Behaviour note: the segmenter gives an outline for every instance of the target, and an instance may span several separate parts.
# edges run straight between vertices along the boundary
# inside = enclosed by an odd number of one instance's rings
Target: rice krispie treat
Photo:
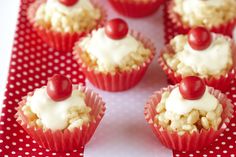
[[[131,71],[132,69],[136,69],[147,60],[151,57],[151,49],[145,48],[141,41],[137,40],[132,34],[128,33],[128,26],[126,22],[121,19],[113,19],[107,23],[105,27],[93,31],[92,34],[86,37],[80,41],[77,47],[80,47],[83,53],[80,54],[81,58],[88,66],[96,71],[107,73],[113,73],[127,71]]]
[[[191,134],[194,132],[199,132],[203,129],[207,130],[212,128],[216,131],[221,123],[222,119],[221,115],[223,111],[223,107],[222,106],[216,97],[209,92],[209,87],[205,86],[205,83],[199,78],[194,76],[190,76],[183,79],[179,85],[175,87],[172,91],[167,91],[161,94],[161,101],[157,104],[156,109],[157,114],[155,118],[155,123],[165,128],[169,131],[176,132],[180,135],[182,135],[187,132]]]
[[[81,39],[75,44],[73,54],[74,54],[74,58],[80,66],[87,79],[94,85],[98,88],[108,91],[114,92],[127,90],[139,83],[142,78],[147,70],[155,54],[155,48],[153,43],[149,39],[144,37],[141,33],[133,31],[134,30],[129,31],[128,24],[123,20],[119,18],[115,18],[107,22],[104,27],[93,31],[90,35]]]
[[[235,18],[236,18],[236,1],[234,0],[173,0],[174,4],[173,11],[177,13],[180,17],[183,23],[188,26],[192,27],[197,26],[203,26],[207,28],[217,27],[218,26],[222,24],[226,23]]]
[[[75,128],[79,128],[83,126],[88,124],[91,120],[90,112],[91,108],[85,105],[85,94],[77,89],[73,89],[72,85],[69,79],[61,75],[54,75],[49,81],[47,85],[41,88],[35,90],[33,95],[27,97],[26,104],[22,108],[23,114],[28,118],[30,126],[35,126],[36,128],[51,129],[52,131],[68,129],[72,131]]]
[[[208,78],[212,76],[216,78],[226,74],[232,69],[233,65],[233,61],[232,56],[233,52],[231,39],[225,36],[213,33],[211,33],[202,27],[196,27],[191,30],[187,35],[178,35],[170,41],[171,53],[163,53],[163,57],[169,67],[178,74],[184,77],[185,76],[193,75],[198,76],[202,78]]]
[[[115,10],[119,13],[126,16],[136,18],[140,17],[144,17],[152,14],[158,10],[158,9],[164,1],[165,0],[109,0],[110,3]]]
[[[46,29],[50,29],[57,32],[67,32],[71,33],[78,32],[84,32],[96,28],[97,22],[101,17],[101,13],[99,9],[94,7],[90,0],[47,0],[46,2],[40,5],[36,12],[35,19],[36,24],[42,26]]]

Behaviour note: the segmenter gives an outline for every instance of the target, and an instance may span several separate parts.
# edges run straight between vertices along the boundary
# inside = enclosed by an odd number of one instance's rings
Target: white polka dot
[[[14,85],[10,84],[9,86],[10,88],[14,88]]]
[[[233,139],[229,136],[229,137],[226,138],[229,140]]]
[[[54,59],[54,63],[59,63],[59,59]]]

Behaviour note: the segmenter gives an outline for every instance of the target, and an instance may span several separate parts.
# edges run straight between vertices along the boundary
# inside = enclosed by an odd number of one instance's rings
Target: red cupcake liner
[[[35,16],[36,12],[40,5],[46,2],[46,0],[38,0],[40,1],[36,1],[29,7],[27,16],[30,23],[33,27],[33,28],[42,39],[45,42],[51,47],[59,51],[67,52],[71,52],[73,48],[75,42],[86,35],[90,33],[93,30],[88,30],[84,32],[76,33],[67,33],[57,32],[51,29],[45,28],[43,26],[39,25],[35,22]],[[105,22],[106,22],[107,16],[106,12],[101,6],[96,3],[95,4],[92,0],[93,5],[101,10],[101,19],[100,19],[96,21],[97,23],[96,27],[94,29],[100,28],[100,27],[104,26]]]
[[[209,86],[213,87],[216,89],[218,89],[224,92],[228,90],[230,87],[230,82],[235,76],[236,58],[236,47],[235,43],[232,42],[232,52],[233,66],[231,70],[225,75],[220,75],[222,76],[216,77],[212,76],[207,78],[203,78],[204,82]],[[175,84],[180,82],[181,81],[183,77],[182,75],[177,73],[172,69],[168,65],[165,60],[163,56],[164,53],[173,53],[174,50],[172,48],[170,44],[167,44],[161,51],[160,55],[158,58],[158,62],[162,69],[164,71],[168,78],[171,84]]]
[[[180,34],[187,34],[191,28],[191,27],[183,23],[181,19],[180,15],[173,11],[174,4],[175,6],[174,1],[170,0],[172,1],[168,1],[166,5],[167,5],[167,12],[168,20],[172,20],[171,21],[172,24],[169,26],[175,27],[175,33]],[[216,26],[213,27],[209,29],[212,32],[223,34],[228,36],[232,37],[232,35],[236,22],[236,16],[235,18],[227,22],[216,27]],[[165,20],[167,20],[166,18]]]
[[[110,3],[116,11],[117,11],[121,14],[126,16],[135,18],[147,16],[152,14],[157,11],[160,6],[164,1],[165,0],[160,0],[142,1],[138,1],[120,0],[109,0]]]
[[[77,61],[86,77],[94,86],[103,90],[115,92],[119,91],[123,91],[135,86],[141,80],[149,66],[155,54],[155,50],[156,50],[152,42],[148,39],[144,38],[141,34],[137,32],[131,31],[131,35],[135,37],[138,40],[143,43],[144,47],[149,49],[151,50],[151,54],[149,58],[141,65],[136,69],[132,69],[131,71],[119,72],[114,73],[116,74],[107,73],[107,74],[100,72],[94,71],[96,70],[89,68],[80,57],[80,53],[81,55],[83,53],[81,48],[77,46],[74,47],[74,59]],[[75,44],[78,45],[80,44],[77,44],[81,41],[77,41],[79,42]]]
[[[178,132],[171,132],[166,129],[155,123],[154,124],[155,117],[158,113],[156,111],[156,107],[159,102],[160,102],[161,98],[163,92],[173,90],[177,85],[175,86],[168,86],[168,87],[154,93],[149,99],[145,106],[145,110],[144,112],[145,118],[149,124],[153,132],[156,136],[161,142],[164,145],[169,148],[180,151],[190,151],[199,150],[207,146],[208,146],[226,129],[228,124],[229,124],[230,120],[233,116],[233,111],[234,113],[233,107],[234,107],[230,99],[226,98],[228,97],[222,93],[218,90],[216,90],[210,87],[209,92],[217,98],[222,105],[223,109],[222,117],[222,121],[220,125],[218,130],[216,131],[212,128],[208,130],[203,129],[199,132],[195,132],[191,134],[189,133],[185,133],[185,134],[181,136],[176,133]]]
[[[50,129],[43,130],[42,128],[36,128],[35,126],[31,126],[29,125],[29,121],[22,111],[22,107],[26,104],[26,97],[24,97],[22,101],[19,103],[19,107],[17,108],[17,112],[15,116],[17,120],[17,121],[30,136],[41,146],[48,149],[62,152],[75,150],[79,149],[84,146],[87,142],[88,143],[95,131],[101,120],[104,115],[106,108],[105,109],[105,104],[100,96],[85,87],[79,86],[75,86],[75,89],[77,89],[85,93],[86,97],[84,102],[93,110],[89,113],[94,118],[90,123],[89,121],[89,125],[84,125],[80,128],[76,128],[72,131],[71,131],[67,129],[55,131],[53,131]],[[33,95],[33,91],[27,95],[31,96]]]

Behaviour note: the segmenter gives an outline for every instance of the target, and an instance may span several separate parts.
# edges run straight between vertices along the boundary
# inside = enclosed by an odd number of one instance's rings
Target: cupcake
[[[94,29],[101,27],[104,23],[106,19],[106,14],[104,10],[97,4],[92,1],[88,0],[38,0],[31,5],[28,10],[28,18],[33,27],[41,38],[52,47],[60,51],[72,51],[73,46],[75,42],[82,37],[89,33]]]
[[[147,121],[151,127],[154,133],[166,147],[176,150],[183,151],[190,151],[199,150],[211,144],[226,128],[229,122],[233,115],[233,106],[227,96],[223,94],[219,91],[205,85],[204,81],[198,77],[194,76],[188,76],[181,81],[180,84],[174,86],[170,86],[154,93],[150,98],[147,103],[145,107],[145,117]]]
[[[109,1],[113,8],[121,14],[129,17],[133,17],[134,18],[147,16],[152,14],[156,12],[160,6],[164,1],[165,0],[109,0]]]
[[[191,28],[199,26],[202,26],[214,32],[218,33],[222,33],[222,34],[231,36],[232,35],[232,31],[236,22],[236,1],[234,0],[179,0],[172,0],[168,3],[167,10],[169,19],[171,19],[172,23],[176,26],[177,30],[178,33],[183,34],[187,33],[190,29]]]
[[[91,34],[77,42],[74,48],[74,52],[75,58],[82,69],[87,78],[92,84],[101,89],[109,91],[119,91],[126,90],[136,85],[141,79],[145,73],[155,54],[155,49],[153,45],[150,40],[145,38],[141,36],[141,34],[133,31],[129,31],[127,23],[123,20],[118,18],[111,20],[106,24],[104,28],[99,28],[98,30],[94,30]]]
[[[161,52],[158,60],[162,68],[167,75],[170,80],[173,84],[180,82],[183,77],[192,75],[201,77],[205,81],[207,85],[212,86],[215,88],[225,91],[229,88],[230,81],[233,77],[235,64],[235,45],[232,40],[228,37],[219,34],[211,33],[203,27],[196,27],[189,31],[188,35],[178,35],[173,38],[165,47]]]
[[[81,86],[73,85],[70,80],[62,75],[55,75],[49,79],[47,85],[35,90],[35,91],[28,94],[20,103],[15,116],[17,121],[32,138],[40,145],[45,148],[57,151],[69,151],[80,148],[86,144],[90,139],[95,131],[104,114],[105,110],[105,104],[102,100],[97,94],[86,88]]]

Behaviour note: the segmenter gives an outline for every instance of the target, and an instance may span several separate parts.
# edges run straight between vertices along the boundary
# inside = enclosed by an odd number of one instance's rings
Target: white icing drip
[[[68,118],[67,114],[69,109],[76,106],[82,106],[80,107],[86,106],[84,99],[80,94],[80,91],[76,90],[73,90],[72,95],[68,98],[62,101],[58,101],[58,102],[52,100],[48,95],[46,89],[46,87],[43,87],[39,89],[36,89],[33,96],[29,96],[28,95],[26,104],[29,105],[33,113],[35,113],[41,121],[43,125],[47,128],[54,130],[61,130],[67,127],[69,123],[68,122]]]
[[[183,10],[186,14],[193,13],[197,16],[201,16],[201,10],[205,8],[205,6],[218,7],[222,6],[223,4],[224,6],[224,0],[184,0],[183,3]]]
[[[166,110],[181,115],[186,114],[190,112],[194,109],[195,109],[208,112],[216,109],[218,102],[218,101],[213,95],[209,93],[208,88],[206,88],[206,90],[204,94],[200,99],[194,100],[188,100],[183,98],[179,90],[179,87],[177,87],[173,89],[170,94],[166,100]]]
[[[86,10],[93,11],[94,9],[93,5],[91,4],[90,0],[78,0],[78,2],[72,6],[67,6],[60,3],[59,0],[47,0],[46,6],[46,10],[50,11],[53,10],[58,10],[58,11],[68,15],[70,14],[73,15],[75,13],[82,11],[83,9]]]
[[[83,50],[89,53],[94,57],[100,62],[104,64],[104,65],[108,67],[111,65],[119,65],[121,64],[123,59],[131,53],[137,52],[138,48],[139,48],[140,44],[134,37],[129,34],[124,38],[119,40],[114,40],[108,37],[105,33],[105,32],[104,28],[101,28],[96,31],[93,31],[91,36],[86,37],[81,41],[80,46]]]
[[[212,42],[210,46],[207,49],[200,51],[192,49],[190,45],[187,42],[185,45],[183,51],[177,53],[177,58],[184,64],[190,67],[191,67],[194,72],[199,73],[206,72],[211,75],[216,75],[226,68],[228,64],[232,62],[231,49],[231,42],[226,38],[222,36],[213,34],[212,37]]]

